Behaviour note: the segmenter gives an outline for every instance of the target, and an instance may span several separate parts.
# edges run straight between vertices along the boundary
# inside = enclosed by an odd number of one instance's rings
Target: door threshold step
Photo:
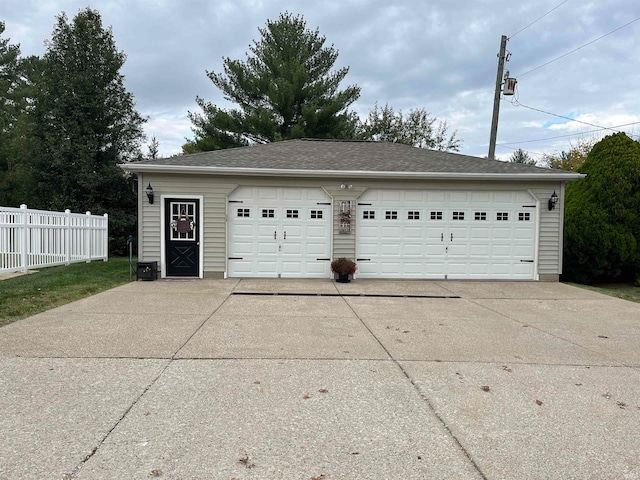
[[[231,292],[231,295],[248,296],[293,296],[316,297],[363,297],[386,298],[414,298],[437,299],[459,299],[463,297],[456,295],[435,295],[401,294],[383,294],[361,293],[305,293],[283,292]]]

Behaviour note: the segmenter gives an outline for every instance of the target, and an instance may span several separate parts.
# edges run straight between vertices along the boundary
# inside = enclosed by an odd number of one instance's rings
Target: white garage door
[[[369,190],[358,200],[357,245],[358,278],[496,279],[535,279],[537,202],[527,191],[437,191]]]
[[[325,278],[330,276],[331,239],[331,200],[322,189],[312,188],[240,187],[230,196],[228,210],[228,277],[268,277]]]

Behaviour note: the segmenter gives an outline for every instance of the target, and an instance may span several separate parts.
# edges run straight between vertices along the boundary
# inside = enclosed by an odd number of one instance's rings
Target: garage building
[[[158,262],[161,277],[200,277],[331,278],[330,261],[341,256],[354,259],[359,267],[355,278],[534,280],[557,282],[561,273],[564,190],[567,183],[581,178],[580,174],[425,149],[387,142],[303,139],[123,164],[123,169],[138,174],[138,257],[140,262]]]

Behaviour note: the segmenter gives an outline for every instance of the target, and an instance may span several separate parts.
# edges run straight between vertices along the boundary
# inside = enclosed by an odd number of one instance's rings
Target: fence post
[[[22,270],[25,274],[28,270],[28,221],[27,204],[21,204],[20,208],[22,211],[22,247],[21,256]]]
[[[105,231],[103,239],[103,248],[104,260],[102,261],[108,261],[109,252],[108,251],[108,214],[106,213],[102,216],[104,216],[105,227]]]
[[[85,225],[86,229],[85,239],[86,251],[86,259],[87,257],[86,263],[90,263],[91,261],[91,215],[90,211],[86,211],[86,221]]]
[[[71,213],[70,209],[65,209],[65,220],[64,243],[64,247],[66,251],[65,260],[65,265],[69,265],[71,262],[71,246],[72,242],[71,229]]]

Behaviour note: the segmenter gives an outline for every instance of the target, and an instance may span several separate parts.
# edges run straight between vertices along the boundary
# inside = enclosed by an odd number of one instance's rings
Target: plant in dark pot
[[[346,283],[350,282],[349,276],[354,274],[357,270],[356,263],[350,259],[342,257],[335,259],[331,262],[331,271],[339,275],[336,281],[340,283]]]

